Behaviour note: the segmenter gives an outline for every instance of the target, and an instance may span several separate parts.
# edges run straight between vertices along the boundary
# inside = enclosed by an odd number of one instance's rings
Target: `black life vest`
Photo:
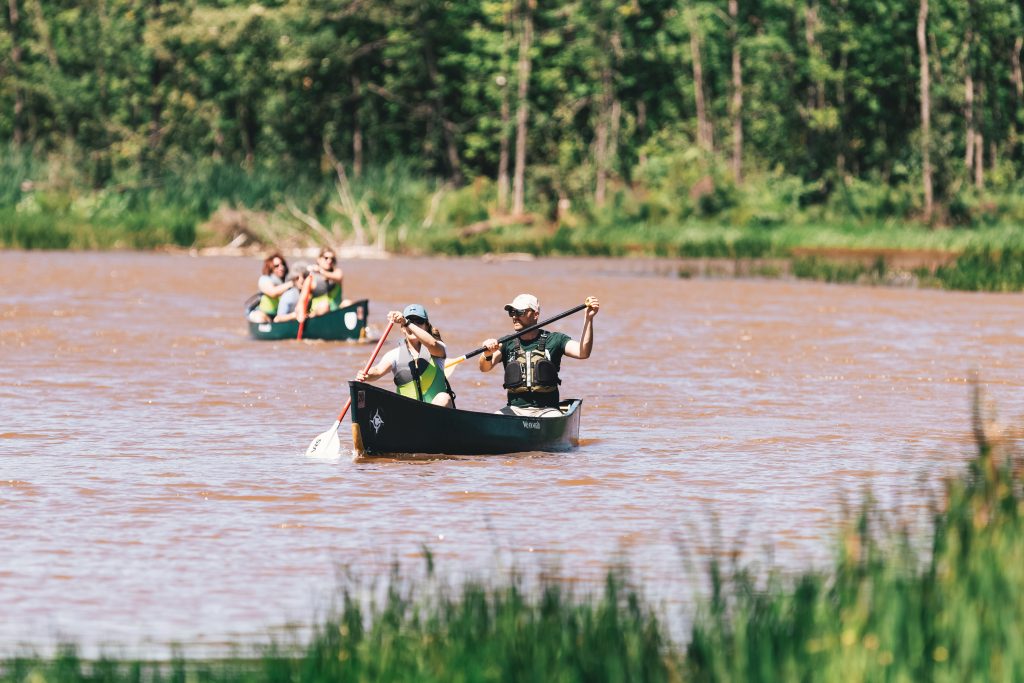
[[[558,368],[550,359],[545,347],[550,333],[543,330],[540,334],[540,344],[536,350],[525,351],[518,338],[511,341],[509,347],[509,357],[505,365],[504,386],[510,394],[529,393],[548,393],[557,391],[561,381],[558,376]]]

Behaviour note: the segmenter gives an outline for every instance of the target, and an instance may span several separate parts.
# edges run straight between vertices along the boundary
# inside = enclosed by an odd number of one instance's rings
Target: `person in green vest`
[[[259,300],[258,304],[249,314],[249,320],[258,323],[266,323],[274,319],[277,313],[281,296],[295,286],[294,281],[287,279],[288,271],[288,266],[283,256],[276,252],[265,258],[262,269],[262,274],[258,280]]]
[[[310,316],[317,316],[342,308],[351,304],[351,300],[343,299],[342,292],[344,275],[339,265],[334,251],[324,247],[319,253],[316,264],[308,268],[314,276],[310,306]]]
[[[480,372],[488,372],[500,363],[505,367],[503,387],[507,390],[507,405],[497,412],[506,414],[536,417],[552,417],[561,415],[559,408],[560,363],[563,357],[583,360],[590,357],[593,345],[593,319],[601,306],[597,297],[587,297],[585,317],[580,342],[562,333],[537,329],[499,345],[496,339],[487,339],[480,344],[485,350],[479,361]],[[517,296],[504,307],[510,317],[515,333],[534,325],[539,321],[540,305],[536,296],[525,293]]]
[[[388,319],[400,328],[404,336],[397,346],[384,355],[381,360],[367,372],[360,371],[356,376],[357,381],[372,382],[389,373],[393,375],[397,393],[407,397],[440,406],[454,408],[454,394],[445,376],[444,368],[447,352],[439,331],[430,322],[426,309],[421,304],[409,304],[402,312],[392,311],[388,313]]]
[[[303,285],[307,277],[311,276],[305,264],[293,263],[294,268],[289,274],[288,279],[293,283],[293,287],[280,296],[277,311],[273,322],[282,322],[297,319],[300,300]]]

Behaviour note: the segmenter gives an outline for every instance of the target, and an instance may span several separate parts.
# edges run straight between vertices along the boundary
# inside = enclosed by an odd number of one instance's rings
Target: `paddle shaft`
[[[297,316],[299,322],[299,326],[297,334],[297,340],[302,340],[305,322],[308,316],[307,310],[312,289],[312,275],[309,273],[303,283],[300,295],[300,302],[298,307]]]
[[[520,337],[523,335],[547,325],[587,308],[587,304],[584,303],[548,319],[537,323],[512,334],[503,337],[497,340],[499,347],[506,342]],[[486,351],[486,347],[481,347],[464,355],[458,362],[471,358]]]
[[[393,322],[389,322],[389,323],[377,344],[371,356],[363,370],[363,374],[368,373],[394,324]],[[337,421],[339,424],[343,419],[349,410],[351,403],[351,395],[350,395],[343,409],[339,415]]]

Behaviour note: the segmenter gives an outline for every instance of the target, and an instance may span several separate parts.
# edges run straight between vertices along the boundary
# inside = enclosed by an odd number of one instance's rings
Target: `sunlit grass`
[[[267,247],[375,245],[396,253],[462,255],[519,252],[541,255],[744,259],[757,258],[794,259],[792,271],[801,277],[834,281],[865,281],[839,252],[843,250],[916,251],[949,254],[956,262],[914,282],[956,289],[1017,291],[1024,288],[1020,256],[1024,251],[1024,204],[1014,187],[990,196],[971,190],[949,200],[949,227],[929,227],[914,219],[913,188],[858,181],[833,192],[826,202],[819,186],[768,174],[752,175],[741,188],[719,178],[706,195],[691,197],[683,188],[659,184],[635,188],[619,186],[604,205],[575,204],[554,223],[550,196],[530,197],[531,213],[517,223],[497,210],[495,183],[483,178],[459,188],[413,174],[402,160],[369,168],[359,176],[327,166],[298,174],[272,165],[250,169],[208,159],[166,169],[156,178],[121,177],[101,188],[89,187],[75,165],[59,155],[41,162],[26,151],[7,148],[0,155],[0,246],[27,249],[140,249],[221,246],[241,236]],[[225,207],[244,217],[243,226],[216,220]],[[798,260],[814,249],[833,254],[818,254],[811,266]],[[869,277],[870,282],[885,282],[894,276]]]

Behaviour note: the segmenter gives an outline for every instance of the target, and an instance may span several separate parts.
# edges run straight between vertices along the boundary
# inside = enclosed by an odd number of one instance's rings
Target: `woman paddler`
[[[454,394],[445,376],[444,370],[446,355],[446,347],[438,330],[430,323],[426,309],[421,304],[409,304],[402,312],[390,311],[387,319],[400,328],[404,336],[397,346],[382,357],[380,361],[366,372],[361,371],[355,376],[358,381],[374,381],[389,372],[393,374],[397,392],[401,395],[444,407],[454,407]]]

